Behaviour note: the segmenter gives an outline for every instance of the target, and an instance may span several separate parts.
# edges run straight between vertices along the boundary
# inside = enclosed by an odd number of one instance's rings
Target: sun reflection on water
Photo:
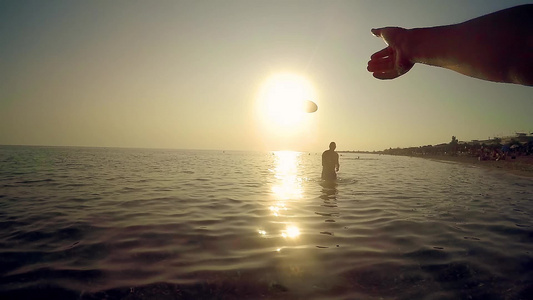
[[[277,218],[284,217],[290,218],[289,208],[294,201],[299,200],[303,198],[303,184],[302,179],[298,177],[299,167],[299,163],[302,153],[290,151],[274,151],[275,166],[272,170],[275,179],[271,188],[272,193],[274,197],[274,202],[269,208],[273,216]],[[280,236],[286,239],[295,239],[300,236],[300,230],[293,220],[287,221],[282,220],[276,222],[280,224],[285,224],[285,228],[279,230]],[[279,247],[277,251],[281,251]]]
[[[282,236],[285,238],[296,238],[300,235],[300,231],[298,227],[294,226],[289,226],[282,232]]]
[[[290,151],[276,151],[274,153],[276,161],[274,169],[272,170],[277,181],[272,187],[272,191],[276,198],[276,199],[280,201],[280,208],[284,207],[283,201],[288,200],[301,199],[303,195],[302,184],[302,180],[298,176],[298,162],[302,153]]]

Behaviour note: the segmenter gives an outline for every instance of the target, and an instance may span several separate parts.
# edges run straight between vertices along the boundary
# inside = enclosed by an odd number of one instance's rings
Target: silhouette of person
[[[394,79],[408,72],[415,63],[419,63],[446,68],[474,78],[497,82],[510,83],[533,86],[533,4],[527,4],[502,10],[457,24],[435,27],[406,29],[398,27],[387,27],[370,30],[374,35],[382,38],[388,46],[372,55],[367,68],[377,79]]]
[[[336,180],[337,176],[336,172],[338,172],[340,167],[339,162],[339,157],[338,153],[334,151],[336,148],[336,143],[332,141],[329,145],[329,150],[324,151],[322,155],[322,173],[321,178],[325,180]]]

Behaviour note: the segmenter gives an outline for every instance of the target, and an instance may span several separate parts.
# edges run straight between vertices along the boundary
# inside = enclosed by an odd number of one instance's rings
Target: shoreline
[[[533,180],[533,156],[519,156],[514,159],[508,158],[505,160],[494,161],[496,160],[487,160],[481,161],[477,158],[479,157],[469,156],[430,155],[426,156],[411,156],[438,161],[450,162],[471,165],[493,171],[498,171],[522,177],[525,177]]]

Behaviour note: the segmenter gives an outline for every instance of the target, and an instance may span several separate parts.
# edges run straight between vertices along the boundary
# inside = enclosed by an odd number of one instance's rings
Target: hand
[[[389,46],[373,54],[368,64],[367,70],[373,73],[374,78],[383,79],[394,79],[408,72],[412,68],[414,64],[409,58],[406,52],[405,38],[407,31],[406,29],[397,27],[384,27],[386,28],[372,29],[372,32],[376,37],[381,37]]]

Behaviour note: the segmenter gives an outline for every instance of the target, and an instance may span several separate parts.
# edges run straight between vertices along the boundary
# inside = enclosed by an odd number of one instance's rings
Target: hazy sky
[[[462,141],[512,134],[516,131],[533,131],[533,88],[524,86],[486,82],[443,69],[417,65],[406,75],[391,81],[379,81],[365,69],[370,55],[386,46],[382,40],[371,35],[370,29],[384,26],[421,27],[458,23],[481,15],[531,1],[466,1],[462,0],[420,1],[395,0],[303,1],[10,1],[0,1],[0,144],[88,146],[236,150],[292,150],[317,151],[326,149],[330,141],[336,141],[339,150],[373,150],[450,142],[452,134]],[[267,130],[260,124],[257,112],[258,95],[267,80],[278,73],[291,73],[305,78],[314,90],[318,111],[304,116],[305,128]]]

